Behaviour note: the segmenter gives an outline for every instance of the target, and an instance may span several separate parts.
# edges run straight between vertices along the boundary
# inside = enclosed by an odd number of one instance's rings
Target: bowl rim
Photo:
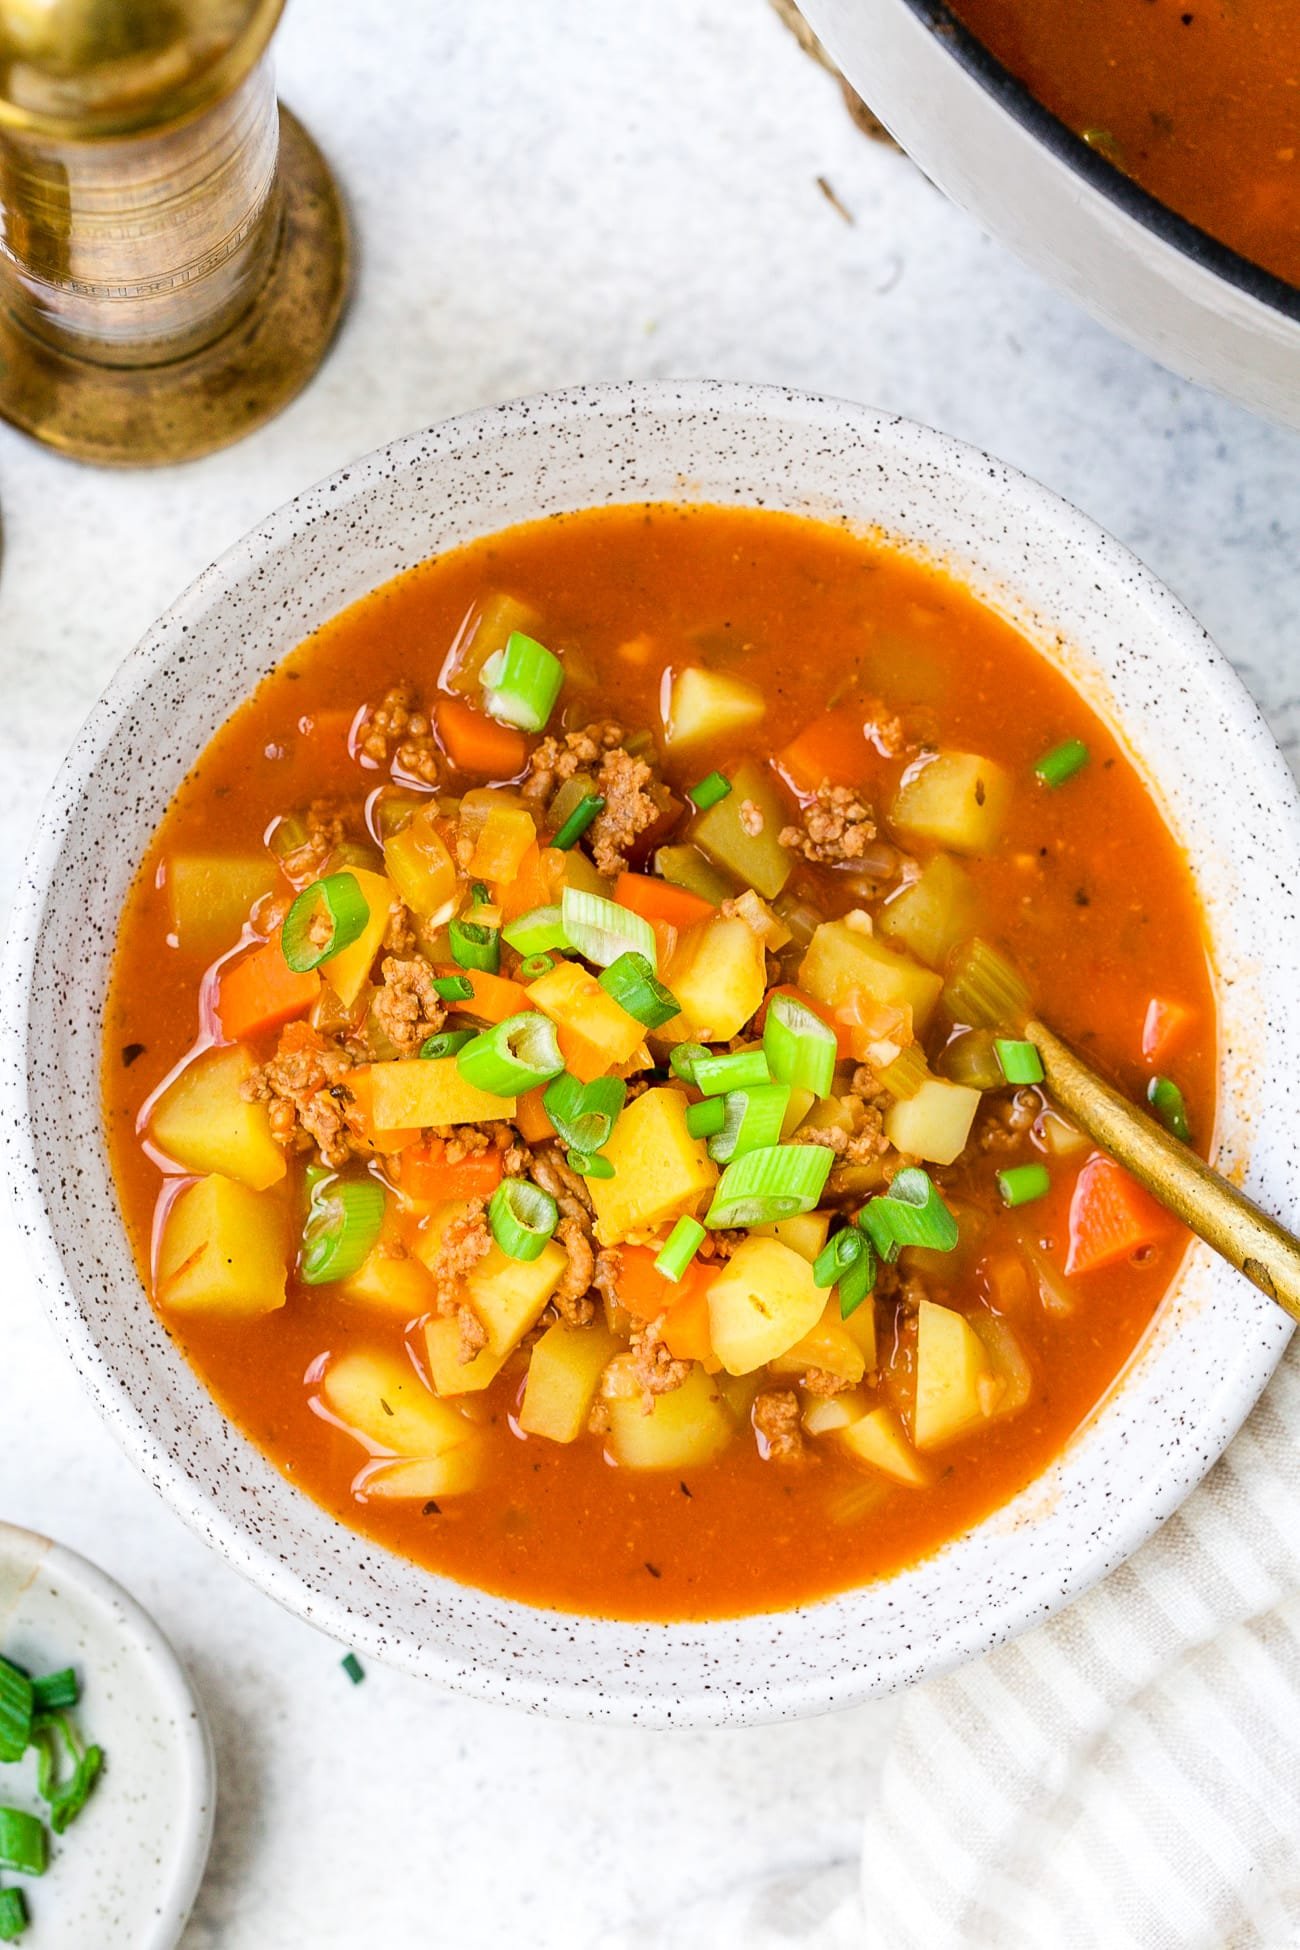
[[[610,1723],[691,1727],[797,1718],[845,1706],[950,1669],[1042,1621],[1128,1558],[1184,1500],[1226,1448],[1270,1378],[1290,1337],[1290,1322],[1268,1309],[1266,1330],[1207,1383],[1203,1414],[1211,1435],[1192,1460],[1170,1446],[1064,1566],[1045,1553],[991,1606],[968,1608],[947,1630],[928,1636],[923,1654],[897,1647],[846,1673],[811,1663],[764,1684],[708,1685],[661,1700],[645,1682],[609,1694],[593,1691],[589,1678],[525,1673],[504,1656],[469,1666],[446,1649],[363,1613],[268,1550],[254,1528],[227,1517],[172,1456],[133,1396],[69,1281],[42,1194],[34,1117],[28,1106],[30,992],[41,918],[63,848],[76,829],[77,800],[135,703],[175,658],[185,616],[246,579],[272,551],[298,543],[315,522],[364,490],[373,470],[392,476],[425,457],[430,436],[470,453],[500,435],[503,414],[514,430],[562,429],[602,415],[629,421],[670,407],[682,416],[776,418],[819,434],[894,446],[917,466],[994,485],[1008,496],[1008,515],[1081,545],[1100,576],[1138,592],[1196,657],[1228,729],[1252,752],[1254,792],[1267,794],[1280,838],[1300,854],[1300,791],[1261,715],[1235,671],[1190,612],[1124,545],[1062,497],[1009,464],[921,423],[854,402],[780,386],[709,380],[615,382],[547,392],[452,417],[349,463],[269,514],[197,576],[121,663],[77,734],[40,818],[16,897],[0,982],[0,1096],[11,1196],[47,1311],[99,1411],[138,1469],[185,1522],[276,1602],[358,1651],[478,1699]],[[854,1594],[855,1588],[785,1610],[702,1621],[625,1621],[621,1630],[721,1633],[759,1617],[780,1628]],[[586,1617],[499,1597],[505,1608],[571,1625]],[[940,1548],[942,1552],[973,1536],[1012,1506],[1006,1504]],[[1188,1256],[1171,1284],[1176,1294],[1194,1257]],[[1291,1187],[1294,1212],[1300,1212],[1299,1181]],[[1044,1484],[1040,1473],[1018,1497]],[[759,494],[737,505],[764,505]]]
[[[943,56],[952,60],[979,85],[982,91],[1057,160],[1124,214],[1191,262],[1287,319],[1300,323],[1300,288],[1216,237],[1157,197],[1088,143],[1032,93],[1028,86],[975,36],[944,0],[897,0],[919,22]]]

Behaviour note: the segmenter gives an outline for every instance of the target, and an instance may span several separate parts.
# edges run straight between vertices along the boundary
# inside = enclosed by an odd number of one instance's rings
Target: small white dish
[[[23,1950],[171,1950],[178,1943],[199,1887],[210,1847],[214,1812],[214,1758],[206,1716],[181,1664],[156,1624],[120,1586],[80,1555],[33,1532],[0,1522],[0,1652],[35,1673],[74,1666],[81,1681],[82,1704],[73,1711],[80,1732],[105,1750],[104,1770],[80,1815],[62,1837],[51,1835],[50,1868],[39,1880],[7,1875],[2,1880],[24,1889],[31,1919]],[[0,1801],[41,1814],[31,1758],[0,1770]]]

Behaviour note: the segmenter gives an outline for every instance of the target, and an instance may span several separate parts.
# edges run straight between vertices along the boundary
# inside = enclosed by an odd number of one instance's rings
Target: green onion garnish
[[[1077,773],[1088,763],[1090,755],[1087,745],[1080,739],[1072,738],[1045,754],[1035,765],[1034,772],[1041,782],[1051,788],[1057,788]]]
[[[555,957],[548,953],[538,953],[526,957],[520,962],[518,974],[526,983],[539,979],[553,970],[556,964]]]
[[[98,1745],[84,1746],[67,1714],[59,1712],[41,1717],[34,1727],[32,1741],[38,1756],[37,1790],[50,1806],[50,1825],[56,1834],[62,1834],[83,1808],[102,1766],[103,1752]],[[60,1738],[74,1764],[70,1778],[63,1785],[57,1782],[57,1743]]]
[[[435,977],[432,983],[434,991],[445,1004],[471,1000],[474,994],[473,985],[469,978],[463,975]]]
[[[528,732],[540,732],[545,728],[563,685],[563,665],[547,648],[520,631],[511,632],[504,647],[486,659],[481,671],[485,711],[494,718]]]
[[[600,1155],[571,1148],[566,1153],[567,1162],[578,1175],[587,1178],[609,1179],[615,1177],[615,1167],[608,1159]]]
[[[722,774],[715,770],[688,791],[688,795],[700,812],[705,811],[729,795],[732,790],[731,782]]]
[[[648,1029],[660,1028],[680,1013],[680,1005],[668,989],[659,982],[650,963],[639,952],[629,951],[605,968],[599,978],[600,983],[626,1013]]]
[[[828,1147],[807,1145],[782,1145],[750,1151],[727,1166],[720,1179],[704,1223],[712,1228],[746,1226],[777,1221],[817,1207],[834,1159]]]
[[[627,1085],[623,1079],[612,1077],[598,1078],[585,1085],[569,1073],[561,1072],[547,1087],[543,1096],[543,1107],[555,1128],[559,1140],[574,1151],[586,1154],[599,1152],[607,1146],[615,1121],[626,1103]]]
[[[460,966],[494,974],[500,970],[500,930],[467,919],[453,918],[448,925],[449,942],[452,957]]]
[[[34,1691],[32,1681],[20,1668],[0,1656],[0,1762],[14,1762],[21,1759],[30,1741],[34,1708]]]
[[[536,1010],[520,1012],[479,1033],[457,1053],[456,1061],[463,1077],[478,1088],[502,1098],[515,1097],[558,1076],[564,1066],[553,1022]]]
[[[0,1807],[0,1868],[32,1876],[44,1875],[48,1860],[48,1840],[44,1823],[34,1815],[9,1807]]]
[[[851,1228],[863,1242],[864,1251],[841,1276],[837,1284],[841,1319],[847,1319],[874,1290],[877,1274],[877,1256],[871,1240],[856,1228]]]
[[[572,848],[604,808],[606,802],[604,797],[593,793],[584,798],[563,822],[551,840],[551,845],[560,850],[568,850]]]
[[[894,1261],[903,1246],[913,1245],[949,1252],[959,1243],[957,1221],[944,1202],[928,1174],[919,1167],[907,1167],[897,1173],[886,1195],[871,1198],[857,1220],[883,1260]]]
[[[1021,1024],[1030,1010],[1030,994],[1024,982],[1008,959],[986,941],[974,936],[955,950],[950,959],[941,1000],[954,1021],[975,1028],[1004,1028]]]
[[[729,1091],[721,1100],[724,1110],[723,1128],[709,1141],[709,1152],[714,1161],[725,1164],[756,1149],[774,1147],[779,1143],[782,1126],[790,1100],[791,1086],[783,1083],[768,1083]],[[706,1098],[706,1103],[719,1101]]]
[[[422,1044],[418,1053],[419,1058],[431,1060],[442,1059],[452,1056],[474,1039],[476,1033],[472,1028],[453,1031],[442,1031],[431,1034]]]
[[[863,1233],[853,1226],[847,1226],[830,1236],[813,1263],[813,1281],[820,1289],[826,1289],[836,1284],[840,1279],[862,1256],[868,1242]]]
[[[1185,1143],[1189,1143],[1191,1136],[1184,1097],[1178,1085],[1166,1076],[1156,1076],[1151,1079],[1147,1092],[1148,1101],[1173,1136]]]
[[[285,962],[296,973],[309,972],[359,939],[370,917],[369,906],[353,873],[339,872],[313,883],[298,894],[288,912],[281,932],[281,947]]]
[[[1032,1043],[1024,1040],[995,1038],[994,1047],[999,1065],[1007,1083],[1018,1086],[1036,1084],[1044,1080],[1044,1070],[1038,1050]]]
[[[711,1139],[723,1130],[727,1117],[725,1096],[709,1097],[688,1106],[686,1113],[686,1123],[689,1134],[696,1139]]]
[[[676,1045],[670,1052],[669,1061],[672,1074],[679,1080],[688,1084],[694,1084],[694,1066],[699,1059],[708,1057],[711,1053],[707,1047],[702,1044],[689,1042]]]
[[[365,1678],[364,1668],[354,1652],[348,1652],[340,1662],[343,1670],[354,1685],[360,1684]]]
[[[772,1076],[765,1051],[761,1046],[729,1053],[717,1054],[707,1051],[693,1061],[691,1081],[706,1096],[720,1095],[734,1089],[749,1088],[772,1082]]]
[[[562,924],[573,947],[586,959],[603,968],[611,965],[626,953],[637,952],[644,956],[653,972],[657,967],[657,946],[653,926],[641,916],[602,896],[565,885],[562,891],[561,903]]]
[[[763,1049],[773,1078],[793,1086],[810,1090],[820,1099],[831,1095],[837,1052],[835,1033],[810,1009],[797,998],[785,993],[776,993],[770,999],[763,1031]]]
[[[997,1172],[996,1179],[999,1191],[1005,1205],[1011,1209],[1035,1201],[1049,1193],[1051,1181],[1047,1167],[1041,1163],[1030,1163],[1006,1168]]]
[[[0,1889],[0,1942],[15,1942],[24,1932],[28,1925],[29,1917],[24,1896],[21,1890],[16,1888]]]
[[[33,1680],[34,1711],[39,1712],[51,1712],[65,1709],[77,1705],[79,1698],[79,1684],[75,1670],[69,1667]]]
[[[538,1258],[555,1231],[559,1215],[555,1198],[531,1181],[518,1178],[505,1178],[499,1183],[490,1200],[488,1216],[492,1236],[503,1252],[513,1259],[529,1262]]]
[[[350,1278],[365,1261],[380,1235],[385,1209],[384,1186],[369,1176],[344,1179],[336,1176],[321,1181],[314,1190],[302,1238],[299,1275],[305,1284],[326,1284]]]
[[[676,1222],[666,1242],[654,1261],[655,1270],[674,1283],[680,1281],[706,1235],[704,1227],[694,1218],[682,1216]]]
[[[506,925],[502,931],[504,941],[522,956],[527,957],[571,946],[562,924],[560,906],[555,904],[535,908]]]

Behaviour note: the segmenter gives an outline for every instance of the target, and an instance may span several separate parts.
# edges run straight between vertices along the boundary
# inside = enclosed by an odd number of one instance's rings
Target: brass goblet
[[[338,190],[320,152],[297,120],[277,104],[268,49],[285,0],[0,0],[0,414],[44,443],[82,459],[123,466],[188,459],[234,441],[278,412],[314,373],[336,329],[348,285],[348,234]]]

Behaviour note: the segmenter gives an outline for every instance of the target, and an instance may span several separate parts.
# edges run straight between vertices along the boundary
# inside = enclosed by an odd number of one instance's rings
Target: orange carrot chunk
[[[435,709],[437,729],[445,750],[459,771],[496,778],[512,777],[522,770],[527,760],[528,745],[525,735],[516,729],[498,724],[458,698],[444,696],[438,699]]]
[[[502,1155],[495,1148],[468,1154],[454,1163],[448,1163],[446,1141],[432,1138],[403,1154],[401,1166],[402,1189],[410,1198],[424,1202],[490,1197],[503,1176]]]
[[[465,977],[471,984],[473,993],[471,998],[451,1006],[488,1023],[498,1023],[512,1015],[535,1007],[524,985],[484,970],[466,969],[453,963],[437,965],[436,973],[441,977]]]
[[[1144,1022],[1142,1036],[1142,1055],[1148,1060],[1158,1064],[1185,1033],[1194,1018],[1194,1011],[1182,1003],[1158,997],[1149,1002]]]
[[[1064,1271],[1069,1275],[1093,1271],[1130,1257],[1135,1252],[1154,1243],[1165,1231],[1169,1222],[1167,1214],[1111,1157],[1096,1153],[1082,1166],[1072,1195],[1069,1218],[1069,1250]]]
[[[699,1361],[708,1372],[717,1373],[721,1366],[711,1340],[708,1288],[716,1270],[712,1265],[696,1261],[687,1270],[675,1291],[682,1296],[671,1303],[662,1330],[664,1344],[674,1359]]]
[[[232,1042],[271,1031],[310,1009],[320,992],[321,980],[318,972],[294,973],[285,962],[278,934],[271,940],[223,968],[218,979],[217,1013],[223,1035]]]
[[[864,739],[862,712],[844,709],[818,718],[778,753],[776,763],[788,781],[799,794],[813,794],[822,783],[849,786],[861,784],[867,772],[870,755]]]
[[[681,931],[714,915],[716,909],[701,896],[650,875],[623,871],[615,882],[613,900],[653,923],[664,923]]]

